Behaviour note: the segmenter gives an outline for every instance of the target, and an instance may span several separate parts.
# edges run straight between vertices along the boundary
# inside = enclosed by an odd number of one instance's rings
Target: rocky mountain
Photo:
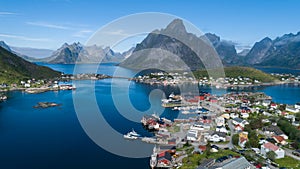
[[[95,45],[91,46],[84,46],[78,42],[79,43],[68,44],[66,43],[61,46],[58,50],[54,51],[52,55],[49,57],[43,59],[40,61],[56,64],[65,64],[84,63],[91,63],[108,62],[119,62],[124,59],[124,56],[120,53],[115,52],[110,49],[109,47],[103,48]]]
[[[4,48],[5,49],[10,52],[12,51],[10,47],[3,41],[0,41],[0,47]]]
[[[246,54],[245,60],[245,64],[247,64],[252,65],[261,63],[265,58],[267,53],[272,47],[272,40],[269,38],[267,37],[265,38],[259,42],[256,42],[247,55]]]
[[[61,73],[53,70],[47,67],[37,65],[33,63],[28,62],[12,52],[1,47],[0,48],[0,83],[7,83],[18,82],[21,80],[29,78],[44,79],[48,79],[56,77],[59,77]]]
[[[269,38],[265,38],[259,42],[255,43],[255,44],[250,51],[246,56],[245,63],[243,64],[252,66],[254,65],[259,66],[282,67],[292,68],[296,69],[300,69],[300,32],[296,33],[298,34],[292,34],[292,33],[284,35],[273,40]]]
[[[209,62],[209,59],[211,59],[211,55],[216,55],[215,51],[210,47],[206,40],[202,37],[198,37],[195,35],[187,32],[183,23],[181,19],[175,19],[164,29],[159,30],[155,30],[149,34],[142,42],[136,45],[136,47],[131,55],[123,61],[120,65],[121,66],[133,69],[153,69],[176,70],[187,70],[189,69],[194,70],[199,69],[204,67],[203,60]],[[224,46],[217,37],[211,36],[214,41],[213,44],[220,46],[220,50]],[[217,60],[208,65],[213,67],[217,65]],[[201,61],[199,58],[195,52],[196,52],[201,56]],[[193,51],[189,46],[193,46]]]
[[[240,56],[245,57],[250,51],[250,49],[245,49],[241,51],[237,54]]]
[[[208,33],[206,33],[205,36],[212,44],[215,48],[215,49],[219,56],[222,60],[225,65],[235,65],[240,63],[241,62],[241,58],[237,53],[236,48],[235,50],[235,45],[231,42],[223,40],[218,36],[214,34]]]

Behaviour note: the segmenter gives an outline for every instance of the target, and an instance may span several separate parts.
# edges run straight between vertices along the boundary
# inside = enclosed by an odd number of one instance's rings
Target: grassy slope
[[[18,82],[21,80],[30,78],[43,79],[48,79],[60,76],[60,72],[55,71],[47,67],[41,66],[39,66],[33,63],[28,62],[14,54],[0,47],[0,83],[11,83]]]
[[[277,79],[268,74],[256,69],[248,67],[241,67],[235,66],[233,67],[226,67],[224,68],[225,76],[228,77],[236,78],[240,76],[242,77],[246,77],[264,82],[272,82],[276,80]],[[197,78],[208,76],[208,74],[206,70],[199,70],[194,72],[194,76]],[[212,70],[212,72],[215,74],[212,76],[216,76],[219,77],[218,73],[215,73],[219,71],[216,71]]]

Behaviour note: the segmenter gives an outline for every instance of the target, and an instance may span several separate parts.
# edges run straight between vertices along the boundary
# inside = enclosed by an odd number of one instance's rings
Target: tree
[[[273,161],[276,159],[277,155],[274,151],[270,151],[266,153],[267,158],[268,158]]]
[[[300,113],[296,113],[295,115],[297,120],[300,121]]]
[[[232,143],[237,146],[239,141],[239,135],[238,134],[234,134],[232,138]]]
[[[259,129],[263,127],[262,119],[260,116],[259,118],[251,120],[249,125],[252,127],[250,128],[254,130],[255,129]]]
[[[208,144],[206,146],[206,157],[208,158],[211,154],[211,145],[209,141]]]

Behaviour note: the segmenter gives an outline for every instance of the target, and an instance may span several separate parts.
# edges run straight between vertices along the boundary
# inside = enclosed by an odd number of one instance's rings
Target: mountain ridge
[[[0,46],[0,82],[3,83],[17,83],[21,80],[33,78],[38,79],[50,79],[58,77],[60,77],[61,73],[62,72],[55,71],[49,68],[44,66],[40,66],[34,63],[29,62],[15,54],[5,49]]]

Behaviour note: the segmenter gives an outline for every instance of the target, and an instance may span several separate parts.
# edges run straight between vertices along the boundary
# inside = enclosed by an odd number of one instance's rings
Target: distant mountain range
[[[125,57],[126,56],[120,53],[116,52],[115,52],[108,47],[103,48],[95,45],[91,46],[85,46],[78,42],[79,43],[68,44],[66,43],[61,46],[58,50],[54,51],[50,57],[42,59],[41,61],[57,64],[64,64],[85,63],[91,63],[110,62],[118,62],[122,61]],[[128,53],[125,54],[128,55]]]
[[[109,62],[120,62],[120,66],[131,68],[149,68],[155,66],[168,69],[178,69],[179,67],[188,65],[189,68],[196,69],[204,68],[203,64],[189,47],[174,38],[169,38],[168,34],[187,39],[191,43],[200,44],[204,37],[208,39],[219,55],[222,61],[225,66],[252,66],[283,67],[296,69],[300,69],[300,32],[296,34],[287,34],[273,40],[267,37],[258,42],[257,41],[251,49],[246,49],[237,53],[235,44],[229,41],[222,40],[219,36],[211,33],[207,33],[203,36],[199,37],[193,34],[187,32],[183,23],[180,19],[174,19],[165,29],[155,30],[149,34],[143,41],[127,51],[122,53],[115,52],[108,47],[103,48],[98,46],[85,46],[79,43],[69,44],[65,43],[60,48],[55,51],[29,48],[11,47],[0,41],[0,46],[10,51],[31,62],[45,62],[57,64],[90,63]],[[205,53],[206,48],[198,47]],[[186,65],[179,62],[184,61]]]
[[[232,66],[236,65],[245,66],[258,66],[281,67],[300,69],[300,32],[296,34],[289,33],[273,40],[267,37],[258,42],[250,49],[246,49],[239,53],[237,52],[234,44],[229,41],[220,40],[222,39],[214,34],[208,33],[204,34],[211,43],[222,60],[222,61],[225,66]],[[150,59],[154,63],[160,64],[168,69],[178,69],[178,64],[176,60],[165,60],[170,56],[167,56],[163,53],[156,52],[152,53],[138,52],[143,50],[156,48],[166,50],[178,56],[192,69],[203,68],[203,64],[195,59],[196,58],[195,54],[186,46],[180,42],[169,37],[162,35],[166,32],[173,34],[181,34],[192,41],[196,43],[202,38],[186,32],[185,27],[180,19],[176,19],[169,24],[166,28],[159,31],[156,30],[149,34],[141,43],[137,45],[132,55],[119,65],[130,68],[141,68],[154,67],[149,63]]]
[[[83,63],[116,62],[120,62],[130,55],[134,48],[128,50],[123,53],[115,52],[108,47],[103,48],[95,45],[91,46],[85,46],[80,43],[67,44],[67,43],[63,44],[60,48],[55,51],[44,49],[25,48],[17,47],[12,47],[8,46],[4,41],[0,41],[0,46],[30,62],[41,62],[57,64],[66,64]]]
[[[285,67],[289,68],[300,69],[300,32],[296,33],[298,34],[286,34],[273,40],[267,37],[256,43],[254,45],[247,55],[245,56],[243,64],[248,65],[266,66],[275,67]]]
[[[16,83],[21,81],[19,80],[29,79],[27,78],[46,79],[50,79],[55,77],[59,77],[61,73],[44,66],[40,66],[33,63],[27,61],[17,55],[13,53],[9,50],[11,48],[4,48],[0,46],[0,83]]]
[[[55,51],[48,49],[40,49],[36,48],[22,47],[18,47],[10,46],[11,50],[22,55],[29,56],[27,57],[39,59],[41,58],[45,58],[51,56],[51,54]]]

